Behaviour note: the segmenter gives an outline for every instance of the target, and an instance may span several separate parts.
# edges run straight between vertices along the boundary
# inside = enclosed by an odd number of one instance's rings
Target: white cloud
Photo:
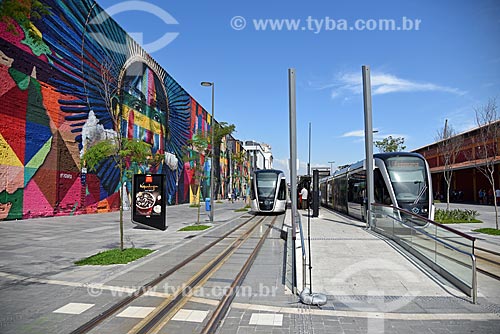
[[[365,132],[364,134],[364,130],[353,130],[355,131],[350,131],[345,133],[340,136],[342,137],[360,137],[364,138]],[[385,135],[380,132],[379,129],[375,128],[374,127],[373,131],[376,131],[373,135],[374,138],[384,138],[390,135],[394,137],[397,136],[401,137],[405,135],[399,135],[389,134]]]
[[[379,72],[373,71],[370,77],[373,95],[379,95],[391,93],[406,92],[441,92],[459,95],[464,95],[466,92],[459,89],[426,82],[419,82],[401,78],[388,73]],[[343,96],[362,93],[362,77],[361,72],[349,72],[345,73],[339,73],[332,82],[325,84],[319,84],[309,83],[312,88],[320,90],[327,89],[331,89],[331,98],[334,99]]]
[[[376,129],[373,130],[378,132],[373,134],[373,140],[381,140],[390,136],[394,137],[392,138],[397,138],[401,137],[405,139],[406,142],[410,137],[409,135],[405,134],[389,133],[385,133]],[[340,136],[343,138],[353,137],[357,139],[353,142],[364,142],[364,130],[355,130],[344,133]]]
[[[364,130],[354,130],[356,131],[352,131],[342,134],[341,138],[342,137],[364,137]]]

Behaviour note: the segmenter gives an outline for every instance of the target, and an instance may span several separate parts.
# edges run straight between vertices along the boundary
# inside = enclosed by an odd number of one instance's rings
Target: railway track
[[[219,301],[214,311],[209,313],[209,319],[205,321],[201,333],[214,333],[226,314],[238,288],[242,283],[261,247],[276,221],[278,216],[252,216],[187,258],[163,273],[159,277],[144,285],[134,293],[116,303],[70,333],[77,334],[92,332],[99,332],[99,326],[105,322],[134,301],[142,297],[144,293],[153,288],[180,269],[189,265],[193,265],[193,262],[203,254],[206,255],[208,251],[216,246],[225,246],[223,250],[218,252],[207,261],[204,266],[188,279],[172,294],[167,297],[145,318],[128,331],[129,334],[136,334],[157,333],[165,327],[176,313],[191,299],[195,291],[204,285],[224,264],[230,257],[244,245],[248,245],[249,240],[255,239],[258,234],[258,241],[239,272],[229,288]],[[224,244],[230,241],[229,246]],[[267,224],[267,229],[263,230]]]
[[[500,253],[494,251],[479,247],[474,247],[474,254],[476,258],[477,266],[477,271],[483,274],[500,281]]]

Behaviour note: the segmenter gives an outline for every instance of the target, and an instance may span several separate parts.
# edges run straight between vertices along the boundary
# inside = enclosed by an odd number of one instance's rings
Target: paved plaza
[[[479,293],[477,305],[472,304],[469,298],[420,264],[383,237],[366,229],[364,224],[321,208],[319,217],[310,219],[313,291],[325,294],[329,300],[322,308],[301,304],[285,285],[285,262],[287,245],[280,230],[290,225],[290,211],[280,217],[280,225],[272,230],[218,331],[225,333],[497,333],[500,326],[500,286],[497,280],[478,274]],[[163,232],[134,227],[126,215],[125,224],[126,247],[150,248],[157,251],[129,265],[76,267],[72,262],[97,252],[119,246],[118,213],[110,213],[1,222],[0,297],[2,301],[0,323],[0,333],[68,333],[156,276],[188,254],[186,250],[194,250],[203,242],[213,240],[215,233],[230,230],[241,217],[251,217],[250,213],[234,211],[244,206],[243,202],[225,202],[216,206],[216,218],[213,228],[202,232],[178,232],[179,228],[196,222],[197,210],[186,205],[168,208],[168,229]],[[169,325],[177,333],[191,333],[199,328],[216,302],[213,295],[206,293],[195,296],[175,315]],[[108,325],[93,333],[119,333],[119,327],[147,316],[167,294],[167,287],[163,286],[161,291],[152,291],[115,315]],[[210,279],[207,284],[212,290],[229,285],[234,277],[221,273]],[[484,245],[500,246],[500,238],[475,235]],[[300,209],[301,219],[307,239],[307,212]],[[489,207],[480,207],[482,219],[490,217]],[[302,289],[302,267],[299,261],[298,284]],[[243,256],[236,254],[230,263],[243,262]],[[209,218],[202,206],[201,221]],[[463,231],[470,227],[456,226]],[[179,282],[185,276],[179,273]]]

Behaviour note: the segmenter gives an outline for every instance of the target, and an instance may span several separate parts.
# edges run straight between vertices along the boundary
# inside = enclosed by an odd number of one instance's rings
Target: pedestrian
[[[479,204],[484,204],[484,201],[485,193],[482,187],[479,191]]]
[[[302,203],[302,209],[306,210],[308,206],[308,190],[304,187],[303,187],[300,193],[301,193]]]
[[[487,204],[493,204],[493,191],[491,187],[488,191],[487,196]]]

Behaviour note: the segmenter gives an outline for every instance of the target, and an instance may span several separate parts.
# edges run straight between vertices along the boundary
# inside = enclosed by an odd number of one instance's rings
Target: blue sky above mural
[[[474,109],[500,94],[500,46],[497,41],[500,31],[500,3],[494,0],[470,1],[350,1],[219,1],[215,2],[183,1],[130,1],[98,0],[99,4],[130,34],[147,49],[157,62],[209,111],[211,107],[210,90],[200,86],[200,81],[214,81],[216,119],[236,124],[238,139],[263,141],[272,145],[276,168],[285,168],[288,155],[288,104],[287,69],[293,67],[297,73],[298,146],[301,172],[305,171],[308,150],[307,139],[308,123],[312,121],[312,165],[329,166],[328,161],[336,160],[336,165],[355,161],[363,158],[363,104],[361,90],[361,65],[370,65],[372,74],[373,104],[373,123],[378,132],[375,139],[391,135],[404,137],[408,149],[414,149],[433,142],[437,130],[444,125],[445,118],[460,132],[474,126]]]

